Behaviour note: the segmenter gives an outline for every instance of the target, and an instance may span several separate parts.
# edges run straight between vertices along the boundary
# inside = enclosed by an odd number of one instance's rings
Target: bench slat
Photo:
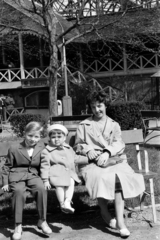
[[[148,171],[150,172],[145,172],[144,168],[143,170],[135,170],[136,173],[142,174],[145,179],[149,179],[154,177],[158,175],[157,174],[156,172]]]
[[[126,145],[127,144],[131,144],[142,143],[144,142],[142,129],[138,129],[134,130],[126,130],[122,131],[122,138]]]

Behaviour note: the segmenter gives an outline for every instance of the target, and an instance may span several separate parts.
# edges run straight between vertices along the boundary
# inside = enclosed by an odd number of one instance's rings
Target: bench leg
[[[144,199],[146,195],[147,194],[144,193],[140,194],[139,199],[140,197],[140,211],[143,211],[144,209]]]
[[[153,178],[151,179],[149,179],[150,186],[150,190],[151,202],[152,206],[153,218],[153,222],[156,223],[157,222],[156,209],[155,202],[154,189],[153,182]]]

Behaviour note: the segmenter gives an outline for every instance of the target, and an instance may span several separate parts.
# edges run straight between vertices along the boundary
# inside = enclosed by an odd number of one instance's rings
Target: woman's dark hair
[[[87,104],[89,107],[90,108],[91,103],[98,101],[98,102],[103,103],[104,103],[106,107],[109,103],[109,101],[106,94],[103,90],[98,90],[100,91],[96,90],[93,90],[95,91],[90,92],[87,97]]]

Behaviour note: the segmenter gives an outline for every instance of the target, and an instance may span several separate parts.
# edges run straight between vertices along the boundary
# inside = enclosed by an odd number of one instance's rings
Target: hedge
[[[16,115],[16,114],[11,116],[10,118],[10,122],[12,126],[12,128],[14,132],[17,136],[18,137],[23,137],[24,133],[25,126],[30,122],[33,121],[41,122],[45,129],[47,125],[47,122],[44,116],[43,116],[39,114],[27,114],[23,113],[21,114]],[[45,135],[45,131],[44,130],[43,135]]]
[[[143,104],[139,102],[117,102],[109,104],[106,111],[108,116],[115,120],[116,121],[120,124],[122,130],[127,130],[136,128],[138,129],[143,128],[141,115],[140,110],[144,108]],[[12,126],[12,128],[14,132],[18,137],[22,137],[23,135],[24,129],[27,124],[31,121],[36,121],[41,122],[44,127],[46,128],[47,124],[45,117],[39,114],[29,114],[21,113],[23,114],[16,115],[12,115],[10,119],[10,122]],[[45,135],[45,130],[44,132],[44,137]]]
[[[143,128],[142,119],[140,110],[144,108],[144,106],[141,102],[137,102],[133,101],[135,102],[118,102],[110,104],[107,106],[107,110],[106,111],[108,116],[115,120],[116,121],[120,124],[122,130],[127,130],[136,128],[138,129]]]

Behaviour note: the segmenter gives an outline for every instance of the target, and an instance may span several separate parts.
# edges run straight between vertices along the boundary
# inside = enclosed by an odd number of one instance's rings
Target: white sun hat
[[[54,125],[50,125],[47,130],[48,131],[48,135],[51,131],[55,130],[59,130],[61,131],[66,135],[68,135],[68,131],[66,127],[60,124],[52,124]]]

